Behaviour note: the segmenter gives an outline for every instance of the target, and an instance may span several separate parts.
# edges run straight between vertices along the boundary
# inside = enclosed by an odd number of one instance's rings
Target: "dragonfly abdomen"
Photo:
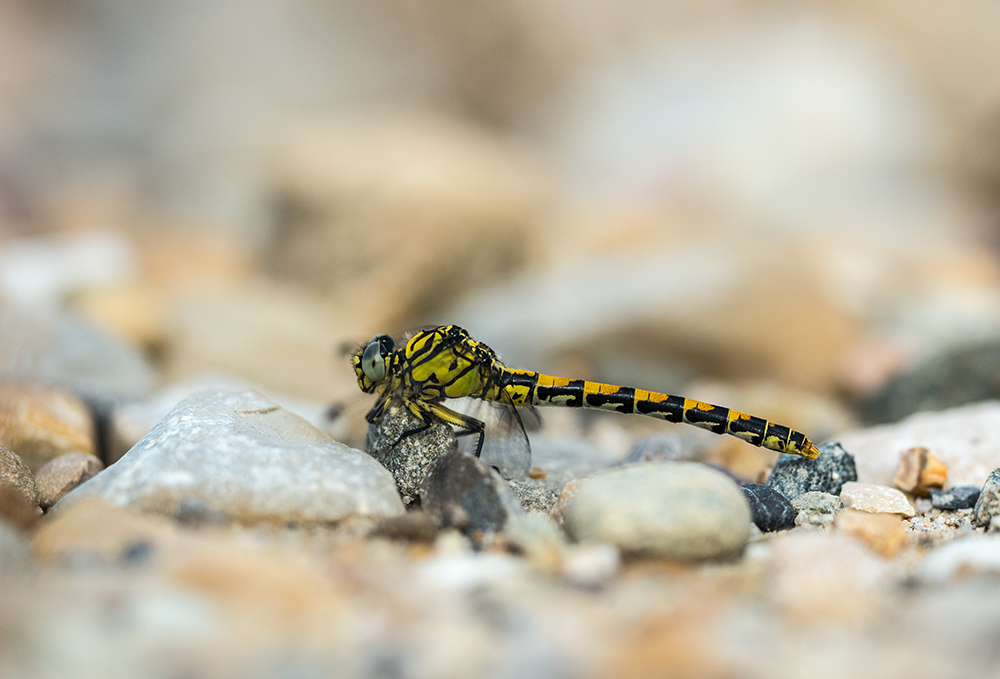
[[[563,378],[526,371],[505,369],[504,388],[515,405],[580,407],[640,414],[677,423],[685,423],[705,429],[717,434],[728,434],[755,445],[778,451],[815,457],[819,452],[804,434],[762,418],[685,397],[608,384]]]

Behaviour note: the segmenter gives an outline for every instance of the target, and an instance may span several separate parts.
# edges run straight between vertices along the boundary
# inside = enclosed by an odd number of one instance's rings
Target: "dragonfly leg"
[[[478,434],[478,439],[475,455],[479,459],[482,450],[485,438],[485,426],[483,422],[470,416],[458,413],[438,403],[432,402],[428,402],[423,404],[428,410],[442,420],[457,427],[462,430],[459,435],[465,435]]]
[[[430,422],[424,422],[419,426],[406,431],[401,434],[391,447],[394,448],[400,444],[404,440],[409,437],[420,433],[430,428]]]

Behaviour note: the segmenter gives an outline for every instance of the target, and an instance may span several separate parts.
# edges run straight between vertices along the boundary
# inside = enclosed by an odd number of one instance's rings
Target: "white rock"
[[[95,495],[116,506],[129,506],[154,513],[175,515],[181,506],[193,503],[243,523],[270,521],[335,522],[352,515],[393,516],[405,511],[390,474],[370,456],[333,440],[302,419],[255,392],[209,392],[186,399],[116,463],[70,493],[55,508]]]
[[[891,513],[911,517],[915,515],[915,511],[903,493],[897,489],[879,485],[854,482],[849,482],[844,484],[841,491],[840,498],[845,508],[872,513]]]
[[[952,542],[930,552],[917,571],[918,578],[927,583],[946,583],[956,578],[974,574],[1000,574],[1000,537],[992,536],[970,536]]]

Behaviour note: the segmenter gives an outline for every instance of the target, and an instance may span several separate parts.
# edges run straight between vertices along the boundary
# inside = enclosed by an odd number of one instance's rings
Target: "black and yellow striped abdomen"
[[[820,450],[802,433],[764,419],[727,408],[683,397],[627,387],[556,377],[528,371],[500,368],[503,372],[499,381],[514,405],[580,407],[641,414],[677,423],[686,423],[720,434],[729,434],[754,445],[781,452],[796,454],[811,458],[817,457]]]

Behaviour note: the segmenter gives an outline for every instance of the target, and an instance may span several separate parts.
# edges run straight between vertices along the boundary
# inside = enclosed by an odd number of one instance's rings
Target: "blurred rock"
[[[867,422],[873,424],[896,422],[913,413],[924,411],[938,411],[980,401],[1000,398],[1000,342],[957,347],[927,359],[895,378],[863,403],[859,409],[861,417]]]
[[[995,576],[1000,573],[1000,537],[992,536],[969,536],[952,542],[930,552],[920,565],[916,573],[921,582],[935,584],[943,584],[956,580],[977,576]]]
[[[84,290],[75,294],[72,301],[74,309],[91,323],[114,334],[134,346],[141,347],[148,355],[161,355],[168,335],[168,304],[163,291],[147,282],[134,282],[128,285],[106,286]]]
[[[183,502],[194,499],[240,523],[335,522],[352,515],[391,516],[404,511],[389,474],[368,456],[332,440],[301,419],[254,392],[208,392],[183,401],[119,461],[66,496],[57,509],[94,496],[113,504],[173,516]]]
[[[619,463],[623,465],[651,462],[678,461],[698,461],[693,459],[693,451],[685,449],[679,437],[665,434],[655,434],[639,439],[630,447]]]
[[[92,563],[116,564],[121,563],[142,544],[146,550],[159,551],[175,545],[177,533],[172,521],[113,506],[97,498],[91,497],[69,506],[60,506],[59,511],[49,515],[41,523],[32,540],[33,553],[41,560],[84,565]]]
[[[17,312],[8,309],[0,311],[0,375],[13,376],[27,380],[64,387],[82,398],[100,414],[107,414],[114,403],[139,397],[147,393],[153,385],[155,375],[146,360],[133,348],[82,322],[66,316],[45,315],[37,312]]]
[[[392,474],[401,498],[406,506],[421,498],[423,481],[439,459],[456,449],[457,439],[451,426],[439,420],[433,421],[428,428],[415,434],[404,436],[404,434],[421,428],[424,424],[396,400],[392,400],[377,423],[370,425],[365,448],[369,454]]]
[[[564,553],[567,546],[566,536],[550,516],[539,513],[511,513],[503,527],[504,537],[509,547],[524,555],[535,567],[547,572],[554,572],[562,566]]]
[[[480,286],[508,274],[527,257],[527,223],[539,204],[544,185],[539,171],[522,153],[495,137],[460,120],[420,115],[397,115],[336,121],[300,130],[277,157],[272,190],[277,223],[268,257],[272,269],[285,277],[342,295],[373,314],[387,327],[410,324],[422,314],[441,308],[468,288]]]
[[[846,482],[843,486],[840,494],[840,498],[846,509],[852,509],[864,512],[898,514],[909,517],[914,516],[915,512],[912,506],[901,491],[891,487],[854,482]]]
[[[1000,515],[1000,467],[991,472],[983,486],[972,513],[972,521],[975,525],[992,528],[993,519]]]
[[[469,453],[455,450],[436,458],[421,484],[420,491],[421,505],[425,511],[439,518],[444,527],[454,527],[469,535],[476,533],[500,532],[511,517],[525,513],[516,495],[497,472],[486,465]]]
[[[880,513],[876,514],[849,509],[837,513],[835,525],[837,531],[860,539],[877,553],[886,558],[893,558],[906,543],[907,533],[901,517],[895,514]]]
[[[837,515],[843,508],[843,504],[838,496],[818,491],[811,491],[799,495],[790,502],[796,511],[795,524],[799,526],[810,526],[831,527]]]
[[[813,461],[796,455],[782,454],[765,484],[777,490],[791,500],[804,493],[815,491],[839,495],[843,484],[857,479],[854,456],[846,451],[839,442],[830,442],[820,445],[820,456]]]
[[[531,449],[532,463],[545,470],[547,474],[546,481],[553,483],[565,483],[573,479],[584,478],[598,471],[609,468],[619,463],[620,458],[607,448],[595,444],[585,436],[575,436],[549,435],[544,432],[540,435],[531,437]]]
[[[598,587],[604,585],[616,575],[621,565],[621,559],[618,549],[611,544],[603,543],[587,543],[568,546],[564,552],[561,569],[562,576],[572,584],[582,587]]]
[[[230,374],[281,393],[317,400],[346,397],[358,398],[359,392],[348,360],[336,350],[346,342],[353,343],[370,339],[372,332],[355,318],[355,311],[345,312],[332,300],[301,289],[257,279],[232,287],[184,290],[174,295],[163,367],[167,382],[181,381],[211,372]]]
[[[26,575],[32,571],[35,564],[30,547],[24,536],[5,520],[0,520],[0,573],[4,574],[4,585],[14,584],[18,577]],[[4,587],[0,586],[0,591]]]
[[[88,480],[104,469],[104,465],[97,456],[78,453],[70,453],[53,459],[42,467],[35,476],[35,481],[39,491],[40,499],[39,503],[42,509],[48,509],[59,501],[62,497],[82,483]]]
[[[441,527],[437,519],[425,511],[416,510],[407,512],[403,514],[382,519],[374,528],[371,535],[394,540],[403,540],[428,543],[433,542],[437,536]]]
[[[903,452],[900,457],[899,467],[893,479],[893,485],[900,490],[918,497],[929,497],[931,488],[942,489],[947,480],[947,467],[929,452],[926,448],[914,447]]]
[[[884,561],[851,536],[835,533],[792,531],[777,535],[769,544],[774,551],[769,570],[767,597],[795,621],[814,621],[829,624],[833,621],[855,624],[876,619],[889,603],[891,578]]]
[[[63,234],[49,238],[26,239],[5,243],[0,253],[0,297],[9,304],[26,309],[56,310],[73,293],[79,290],[122,283],[133,278],[138,270],[137,254],[132,244],[121,234],[109,232]]]
[[[748,539],[751,520],[750,511],[737,486],[723,474],[697,463],[666,462],[644,465],[634,465],[599,473],[588,479],[570,499],[565,516],[566,529],[574,540],[607,542],[615,545],[625,552],[655,554],[683,559],[706,559],[726,557],[739,553]]]
[[[35,480],[29,467],[20,456],[0,445],[0,484],[7,485],[17,490],[24,497],[25,501],[36,507],[40,504],[41,499]]]
[[[513,489],[525,511],[529,513],[536,513],[549,514],[553,509],[563,489],[565,484],[544,479],[510,479],[507,484]]]
[[[20,530],[27,530],[33,527],[38,520],[41,511],[37,504],[26,499],[24,493],[13,485],[8,483],[0,483],[0,523],[5,522]]]
[[[90,411],[84,403],[65,390],[16,381],[0,381],[0,443],[19,455],[33,471],[37,471],[52,459],[67,454],[95,455],[94,428]]]
[[[890,486],[897,467],[899,453],[913,447],[922,447],[934,452],[935,457],[947,466],[949,482],[953,485],[981,485],[996,466],[996,451],[1000,446],[1000,401],[989,401],[935,413],[918,413],[896,424],[878,426],[838,435],[838,440],[857,457],[858,481]]]
[[[789,500],[782,494],[769,486],[759,484],[743,484],[740,488],[750,507],[753,522],[762,532],[769,532],[787,529],[795,525],[796,512]]]
[[[242,391],[252,389],[266,395],[287,410],[301,417],[321,430],[327,431],[330,423],[326,415],[330,405],[266,391],[246,380],[216,372],[203,374],[170,384],[143,398],[116,406],[112,414],[107,457],[109,463],[115,462],[143,437],[181,401],[200,392],[213,390]]]
[[[974,507],[982,490],[978,487],[974,486],[956,486],[946,490],[930,489],[930,495],[932,506],[935,508],[945,510],[970,509]]]

